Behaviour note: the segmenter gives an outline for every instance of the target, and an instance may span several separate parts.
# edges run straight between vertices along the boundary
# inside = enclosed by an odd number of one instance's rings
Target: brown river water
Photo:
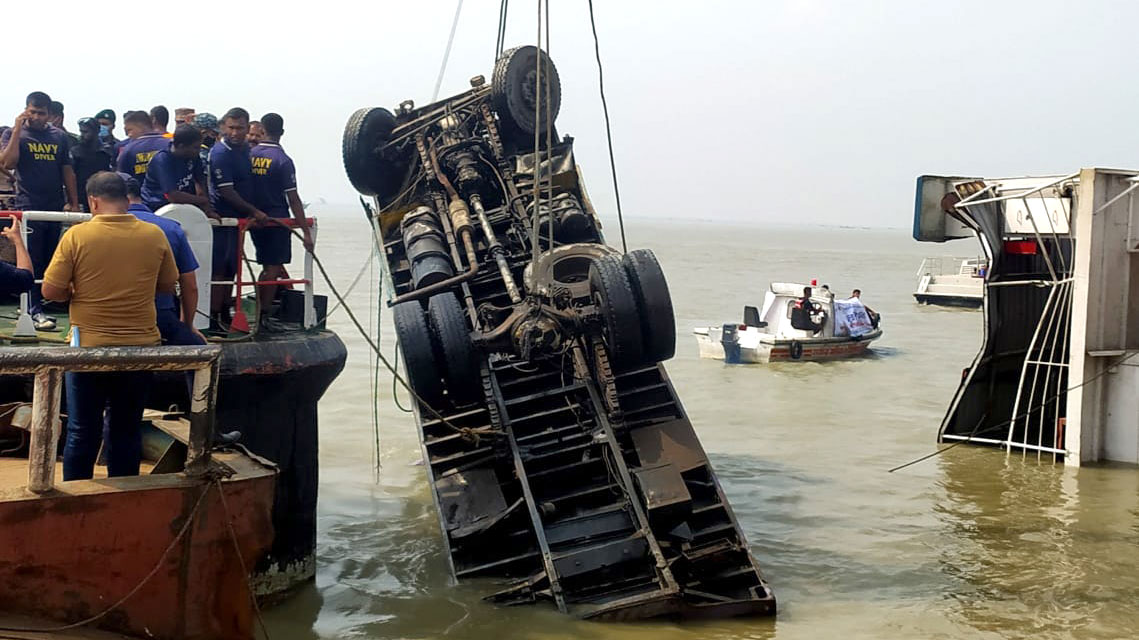
[[[755,638],[1131,638],[1139,636],[1139,470],[1121,468],[1072,468],[967,444],[894,474],[887,469],[935,450],[935,432],[962,372],[975,355],[981,332],[980,312],[918,306],[912,299],[916,271],[924,255],[975,255],[979,247],[968,241],[945,246],[916,244],[905,230],[747,227],[703,223],[628,221],[629,247],[655,250],[669,279],[678,322],[678,354],[666,367],[709,454],[743,530],[779,601],[778,617],[699,623],[604,624],[573,620],[546,606],[499,608],[480,601],[496,584],[451,584],[412,418],[393,404],[391,377],[380,370],[377,413],[374,417],[370,351],[341,310],[329,322],[349,346],[348,365],[321,403],[318,563],[316,583],[266,614],[270,635],[277,640],[321,638],[580,638],[644,640]],[[854,286],[883,317],[884,335],[864,360],[739,366],[699,359],[691,328],[741,319],[743,304],[759,304],[769,281],[807,281],[814,277],[844,296]],[[339,287],[346,288],[370,253],[370,238],[363,216],[349,209],[322,214],[318,250]],[[366,273],[348,299],[365,326],[377,326],[378,270]],[[385,308],[379,321],[383,351],[390,356],[395,341]],[[379,471],[374,470],[374,425],[379,423]],[[606,228],[611,243],[620,240],[614,223]]]

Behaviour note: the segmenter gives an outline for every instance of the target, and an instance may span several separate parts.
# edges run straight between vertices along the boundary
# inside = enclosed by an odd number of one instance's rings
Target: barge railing
[[[238,227],[237,245],[238,267],[234,280],[214,280],[212,272],[212,255],[198,256],[199,269],[208,272],[207,282],[211,285],[232,285],[236,287],[236,298],[240,300],[242,288],[263,285],[304,285],[304,313],[302,327],[307,330],[314,328],[321,321],[316,316],[315,304],[313,255],[308,250],[304,252],[304,278],[266,281],[243,278],[241,266],[244,255],[245,235],[253,220],[236,218],[207,219],[211,227]],[[90,220],[93,214],[76,212],[28,210],[24,211],[0,211],[0,218],[13,218],[25,221],[36,221],[70,223],[78,223]],[[16,336],[35,336],[27,311],[29,300],[26,291],[21,297]],[[305,220],[305,225],[290,218],[274,218],[274,223],[289,229],[291,236],[294,228],[309,227],[314,241],[317,233],[317,218],[310,217]],[[208,315],[201,307],[208,311],[210,300],[213,294],[212,287],[206,287],[209,291],[200,293],[199,314]],[[243,313],[237,313],[234,318],[239,330],[248,331],[249,327]],[[28,241],[29,228],[25,223],[21,228],[21,235],[26,246]],[[42,274],[37,274],[36,283],[42,283]],[[191,205],[177,205],[184,208]]]
[[[64,372],[163,371],[194,371],[189,419],[189,438],[185,473],[191,477],[202,477],[209,467],[211,445],[214,432],[220,346],[107,347],[74,348],[64,347],[0,347],[0,371],[7,375],[34,375],[34,385],[29,450],[29,468],[28,489],[34,493],[43,494],[54,490],[56,460],[60,433],[60,406],[61,388]]]

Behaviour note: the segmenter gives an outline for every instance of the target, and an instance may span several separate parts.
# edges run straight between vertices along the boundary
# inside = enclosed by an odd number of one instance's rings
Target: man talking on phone
[[[46,93],[36,91],[27,96],[25,110],[17,116],[13,127],[0,138],[0,167],[14,172],[17,187],[16,210],[78,211],[76,176],[71,163],[69,138],[66,133],[48,122],[51,99]],[[43,274],[54,253],[60,237],[61,222],[28,221],[28,248],[35,274]],[[29,298],[29,312],[36,330],[46,331],[55,330],[55,319],[43,313],[41,287],[32,287]]]

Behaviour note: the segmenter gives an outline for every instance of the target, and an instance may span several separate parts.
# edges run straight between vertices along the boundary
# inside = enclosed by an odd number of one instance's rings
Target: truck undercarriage
[[[390,302],[408,384],[416,397],[415,412],[425,462],[454,578],[509,578],[512,584],[489,599],[509,605],[551,600],[561,611],[588,618],[626,620],[659,617],[715,617],[774,614],[776,604],[661,362],[675,352],[675,320],[664,274],[651,250],[618,251],[606,244],[574,158],[572,137],[558,135],[553,125],[561,102],[557,71],[544,52],[530,46],[506,51],[496,63],[491,84],[476,76],[469,91],[420,108],[406,100],[394,114],[383,108],[362,108],[349,119],[344,138],[344,165],[355,188],[372,199],[369,212],[396,296]]]

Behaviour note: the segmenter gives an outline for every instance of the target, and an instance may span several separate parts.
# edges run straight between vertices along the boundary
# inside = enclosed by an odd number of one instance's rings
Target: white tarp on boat
[[[856,337],[871,332],[873,328],[870,318],[865,308],[858,298],[851,298],[842,300],[837,299],[833,301],[834,309],[834,336],[851,336]]]

